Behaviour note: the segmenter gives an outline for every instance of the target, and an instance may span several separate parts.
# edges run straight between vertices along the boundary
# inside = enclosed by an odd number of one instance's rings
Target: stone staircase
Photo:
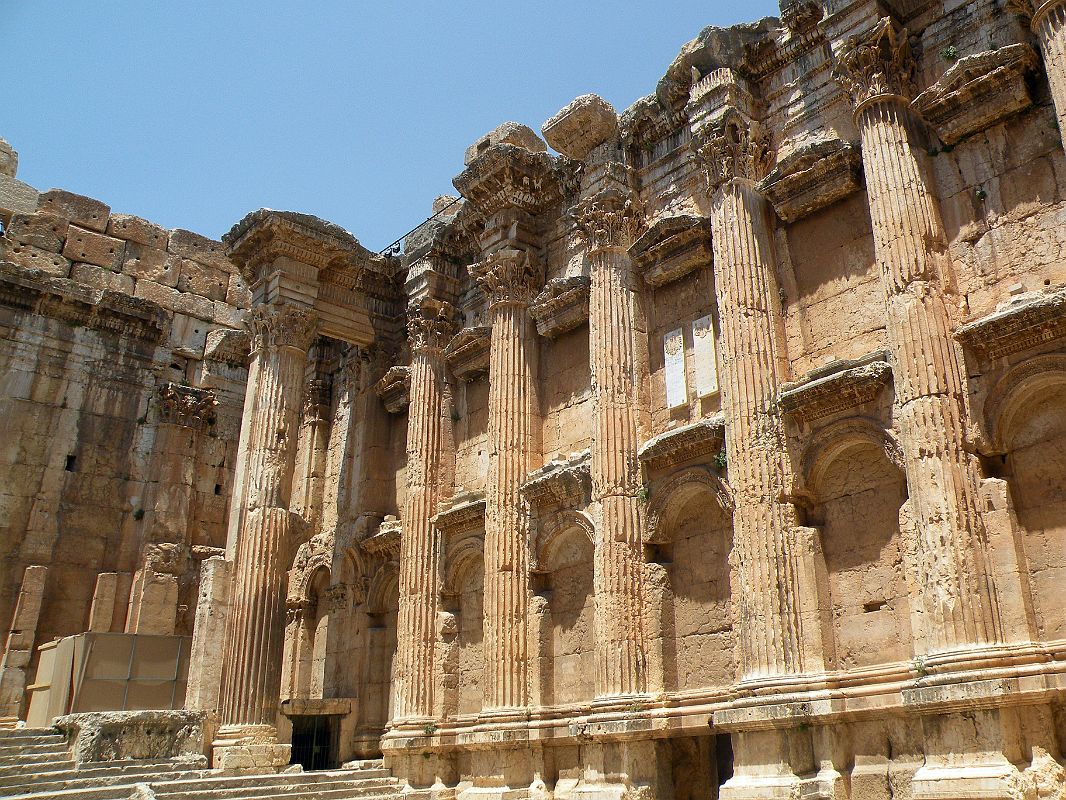
[[[0,730],[0,798],[12,800],[149,800],[154,797],[169,800],[253,800],[275,798],[318,800],[340,800],[347,798],[366,800],[384,800],[399,797],[399,783],[379,761],[352,762],[351,768],[326,771],[255,775],[227,776],[208,768],[203,757],[154,761],[132,760],[77,765],[70,757],[65,738],[51,729]]]

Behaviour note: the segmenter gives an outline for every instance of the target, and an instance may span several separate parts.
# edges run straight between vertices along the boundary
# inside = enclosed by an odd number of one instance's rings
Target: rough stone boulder
[[[547,152],[547,148],[543,140],[529,127],[520,123],[509,121],[503,123],[488,133],[481,137],[465,151],[464,160],[464,165],[469,166],[481,153],[498,144],[510,144],[537,153]]]
[[[79,763],[101,762],[132,759],[196,758],[202,756],[204,748],[203,728],[205,713],[181,710],[89,712],[66,715],[56,719],[55,727],[66,734],[75,761]]]
[[[583,160],[593,148],[617,135],[618,129],[618,117],[612,105],[595,94],[585,94],[572,101],[543,124],[542,132],[547,143],[560,153],[576,160]]]

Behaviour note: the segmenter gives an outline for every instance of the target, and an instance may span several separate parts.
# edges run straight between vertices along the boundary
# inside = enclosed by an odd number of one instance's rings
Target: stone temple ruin
[[[309,215],[260,209],[240,220],[220,242],[116,213],[95,199],[18,184],[11,150],[0,156],[0,372],[2,435],[0,619],[12,620],[3,649],[0,714],[42,729],[59,720],[63,757],[109,770],[176,755],[198,765],[200,782],[242,775],[256,797],[277,789],[288,764],[389,774],[380,792],[438,798],[730,798],[1063,799],[1066,795],[1066,5],[1065,0],[786,0],[778,18],[726,30],[710,27],[683,48],[653,92],[620,114],[596,95],[578,97],[535,131],[508,122],[471,145],[454,185],[462,199],[440,198],[400,253],[372,254],[344,229]],[[165,779],[144,773],[134,796],[165,794]]]

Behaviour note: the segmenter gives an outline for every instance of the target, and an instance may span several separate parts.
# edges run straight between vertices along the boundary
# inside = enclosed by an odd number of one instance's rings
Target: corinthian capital
[[[901,97],[909,99],[912,95],[915,66],[910,49],[907,30],[898,27],[890,18],[884,17],[865,33],[850,37],[836,53],[834,75],[850,96],[857,110],[879,98]]]
[[[194,428],[202,428],[214,421],[217,402],[214,393],[208,390],[182,386],[172,383],[166,383],[159,387],[158,394],[160,422]]]
[[[580,202],[572,213],[572,219],[590,252],[613,247],[627,248],[637,238],[642,222],[638,201],[633,193],[620,187],[609,187]]]
[[[456,332],[455,311],[452,305],[446,302],[427,298],[410,305],[407,314],[407,327],[411,352],[441,351]]]
[[[703,172],[710,190],[714,191],[717,187],[734,179],[756,182],[766,176],[773,162],[773,154],[768,136],[761,126],[734,110],[725,114],[693,135],[692,144],[697,163]]]
[[[529,305],[543,285],[543,267],[536,256],[529,251],[510,248],[504,248],[488,256],[483,260],[470,266],[471,274],[489,298],[490,307],[500,304],[512,304]]]
[[[1049,11],[1064,4],[1064,0],[1006,0],[1003,6],[1004,11],[1022,16],[1032,27],[1035,32]]]
[[[315,316],[310,310],[287,304],[257,306],[249,316],[248,324],[252,334],[252,352],[270,348],[290,347],[304,351],[309,348],[315,334],[316,324]]]

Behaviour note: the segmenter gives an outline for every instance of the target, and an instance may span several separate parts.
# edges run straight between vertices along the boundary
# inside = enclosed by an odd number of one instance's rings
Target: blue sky
[[[777,2],[555,2],[379,2],[228,0],[182,2],[56,0],[49,2],[4,1],[1,17],[0,73],[6,77],[0,132],[20,153],[19,178],[43,190],[55,186],[99,198],[119,211],[218,237],[248,211],[263,206],[317,214],[350,229],[366,246],[378,250],[427,217],[435,195],[451,192],[451,178],[461,170],[464,148],[499,123],[513,118],[534,128],[580,93],[597,92],[621,110],[653,88],[681,46],[708,24],[725,26],[777,13]]]

